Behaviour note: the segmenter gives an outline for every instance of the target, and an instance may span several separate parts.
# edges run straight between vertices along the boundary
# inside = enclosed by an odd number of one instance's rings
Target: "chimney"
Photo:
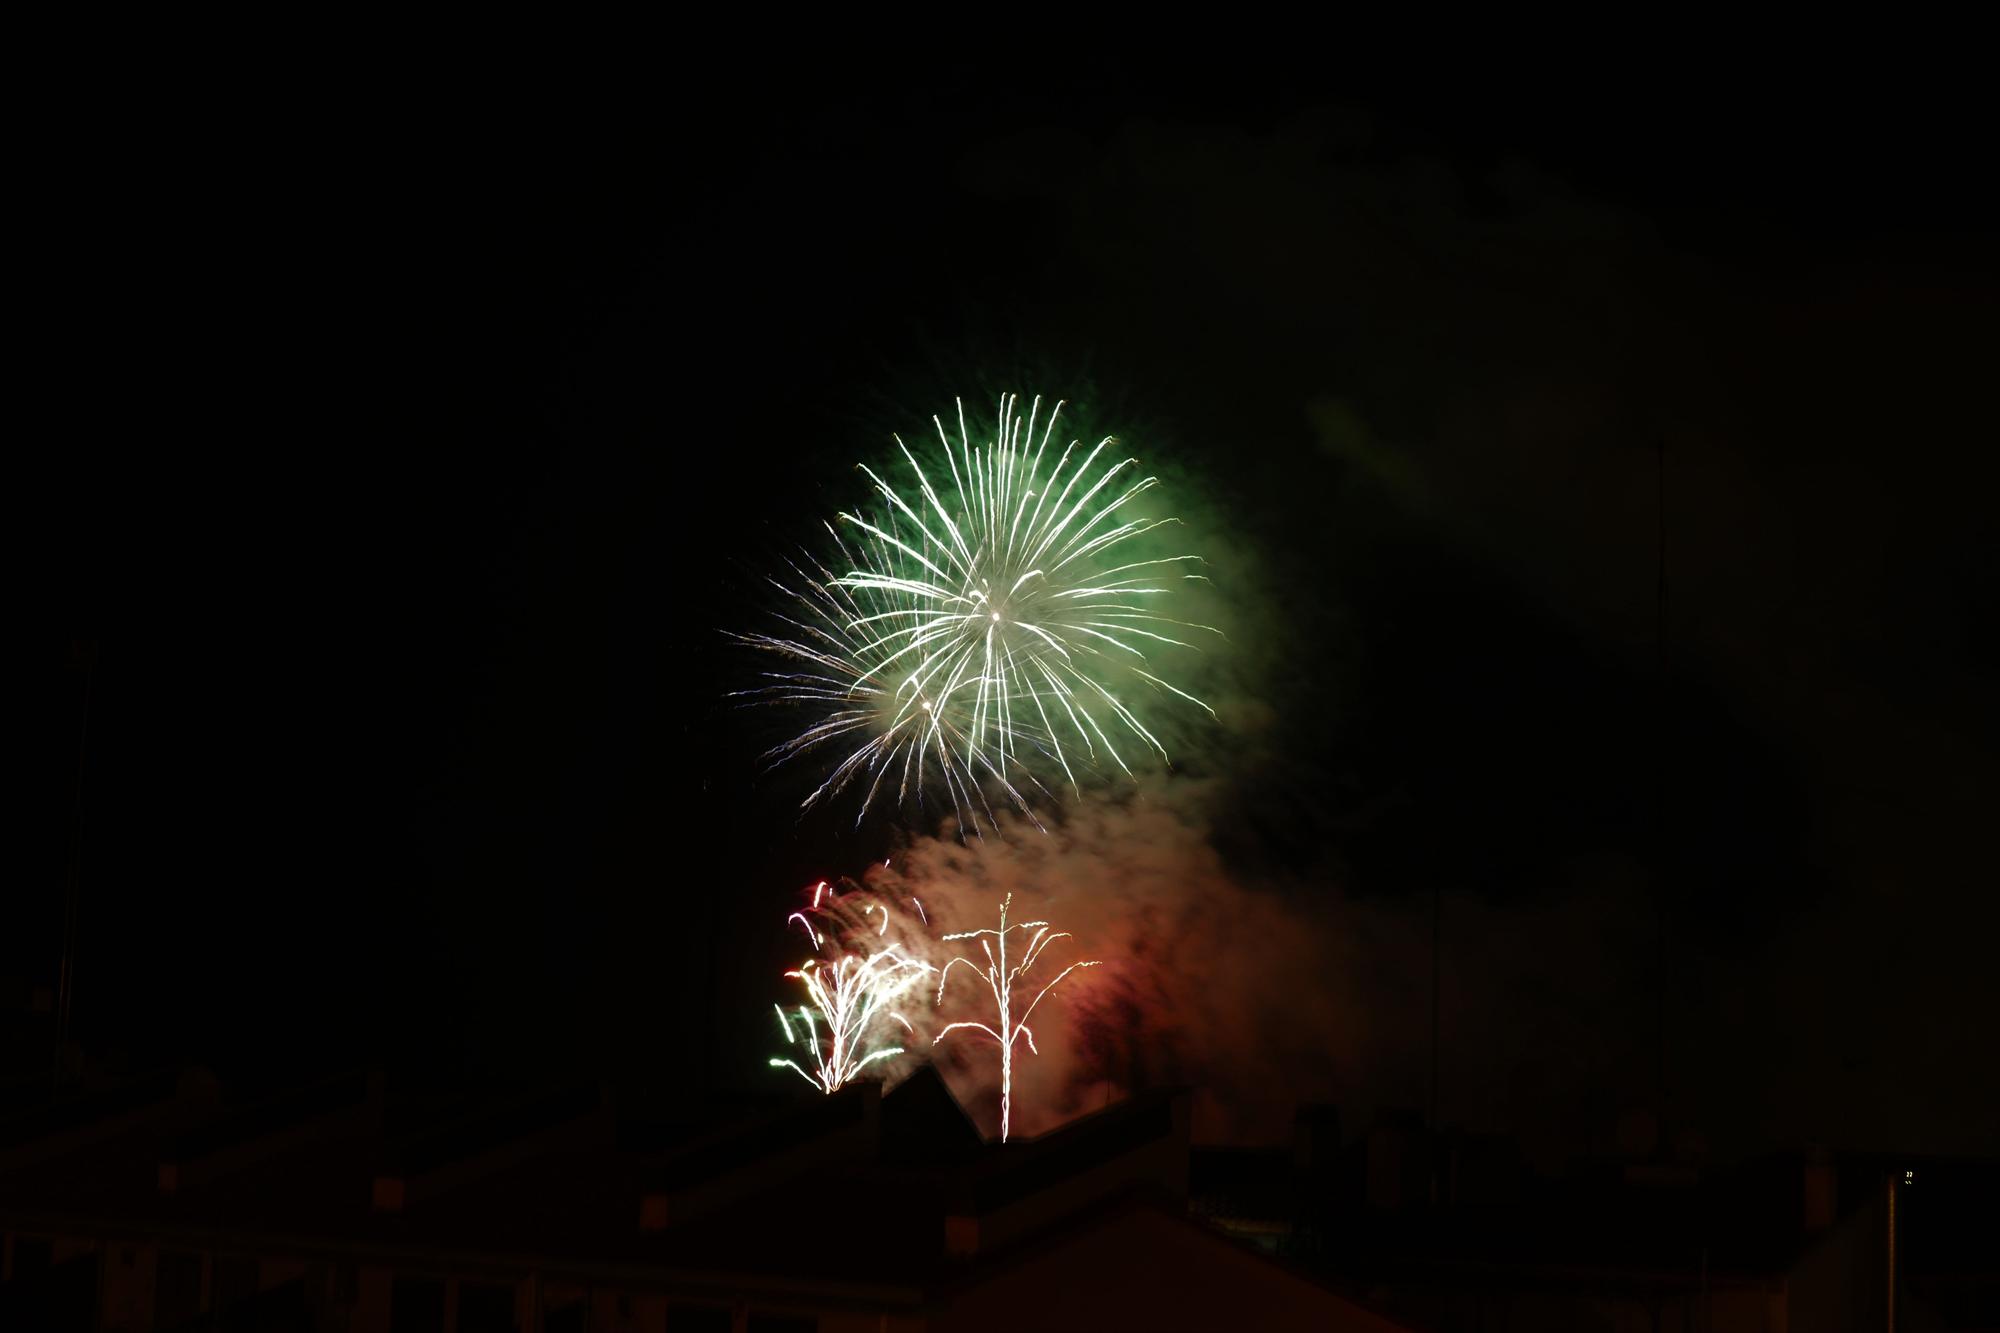
[[[1366,1197],[1369,1207],[1385,1211],[1406,1210],[1428,1196],[1425,1132],[1421,1118],[1412,1110],[1396,1109],[1384,1111],[1366,1138]]]
[[[1802,1207],[1803,1227],[1809,1233],[1821,1232],[1831,1227],[1836,1219],[1838,1211],[1837,1176],[1831,1155],[1823,1145],[1812,1145],[1806,1150],[1802,1174]]]
[[[1320,1175],[1329,1173],[1335,1168],[1341,1145],[1341,1126],[1337,1107],[1327,1103],[1306,1103],[1299,1106],[1295,1114],[1293,1141],[1293,1167],[1299,1174]]]

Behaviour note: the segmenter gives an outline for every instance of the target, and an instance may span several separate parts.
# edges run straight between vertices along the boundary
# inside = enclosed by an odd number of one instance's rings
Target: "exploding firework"
[[[974,829],[994,819],[989,790],[1034,820],[1033,799],[1061,786],[1079,790],[1080,773],[1132,770],[1120,747],[1142,745],[1167,760],[1167,750],[1140,714],[1155,701],[1179,699],[1210,712],[1209,705],[1149,669],[1160,645],[1190,647],[1192,631],[1219,632],[1172,616],[1173,598],[1200,560],[1186,553],[1146,557],[1144,539],[1178,520],[1135,515],[1132,503],[1156,485],[1132,457],[1101,464],[1110,436],[1085,452],[1075,440],[1050,457],[1061,402],[1043,418],[1039,397],[1024,420],[1012,394],[1001,399],[994,438],[974,444],[959,404],[957,443],[935,417],[943,464],[925,465],[899,437],[901,486],[863,466],[880,504],[874,510],[838,514],[831,560],[793,564],[782,631],[736,637],[788,660],[748,697],[806,708],[815,720],[769,755],[779,761],[826,749],[840,754],[804,806],[857,786],[863,789],[857,820],[888,789],[899,803],[924,801],[928,781]]]
[[[873,1064],[904,1054],[902,1045],[870,1045],[881,1018],[900,1025],[904,1035],[915,1036],[914,1026],[893,1006],[934,969],[905,952],[899,944],[890,943],[876,950],[840,954],[829,963],[816,956],[783,975],[802,984],[809,1000],[789,1015],[783,1006],[774,1006],[787,1045],[804,1048],[813,1067],[809,1069],[789,1057],[772,1057],[770,1066],[792,1068],[819,1090],[832,1094]],[[839,945],[839,928],[822,932],[803,911],[791,914],[786,923],[797,922],[812,943],[816,955],[822,955],[830,937]],[[815,887],[813,911],[819,912],[828,900],[826,883]],[[875,904],[887,932],[888,908]]]
[[[1016,1042],[1025,1039],[1031,1052],[1038,1054],[1028,1020],[1043,998],[1073,970],[1100,965],[1095,960],[1071,963],[1037,992],[1032,1000],[1014,1017],[1014,989],[1018,980],[1031,969],[1049,944],[1070,936],[1068,932],[1051,932],[1049,922],[1041,921],[1007,924],[1011,893],[1001,903],[999,928],[954,933],[943,936],[944,941],[978,939],[987,964],[983,972],[973,960],[961,956],[951,959],[941,971],[935,1004],[942,1004],[945,986],[954,967],[964,966],[984,978],[996,1004],[997,1025],[976,1021],[959,1021],[946,1025],[933,1040],[933,1045],[957,1029],[977,1030],[995,1039],[1001,1050],[1001,1140],[1007,1141],[1010,1125],[1013,1052]],[[1008,956],[1008,935],[1014,931],[1031,932],[1022,958],[1010,966]]]

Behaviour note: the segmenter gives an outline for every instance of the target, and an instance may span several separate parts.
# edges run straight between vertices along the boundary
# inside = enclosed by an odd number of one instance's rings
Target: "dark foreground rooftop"
[[[986,1145],[934,1073],[925,1069],[883,1098],[876,1085],[666,1122],[625,1114],[597,1087],[564,1085],[448,1102],[391,1096],[379,1078],[354,1073],[235,1103],[200,1074],[126,1084],[64,1099],[0,1123],[0,1226],[7,1234],[0,1327],[456,1330],[951,1329],[1084,1327],[1386,1329],[1398,1327],[1331,1288],[1256,1254],[1188,1215],[1188,1097],[1168,1092],[1132,1099],[1031,1142]]]

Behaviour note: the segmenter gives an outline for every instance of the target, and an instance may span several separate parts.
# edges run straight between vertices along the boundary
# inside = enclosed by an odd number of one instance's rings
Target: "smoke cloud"
[[[1234,867],[1215,845],[1216,785],[1171,778],[1119,795],[1088,796],[1044,832],[1025,826],[962,842],[950,832],[915,840],[865,880],[876,893],[923,903],[933,935],[996,926],[1001,902],[1011,895],[1010,921],[1045,919],[1074,937],[1054,943],[1015,990],[1021,1005],[1071,961],[1096,960],[1101,966],[1071,973],[1034,1014],[1037,1055],[1020,1048],[1014,1070],[1014,1132],[1033,1136],[1136,1090],[1182,1085],[1196,1090],[1196,1137],[1209,1142],[1281,1142],[1300,1103],[1331,1100],[1358,1125],[1386,1104],[1425,1108],[1430,1092],[1430,903],[1357,900],[1334,883]],[[1489,1129],[1556,1101],[1586,1073],[1599,1083],[1607,1065],[1629,1064],[1637,1097],[1644,1015],[1622,978],[1639,973],[1645,943],[1630,930],[1631,898],[1601,892],[1540,911],[1498,913],[1458,894],[1441,900],[1451,956],[1442,995],[1451,1118]],[[997,1125],[999,1059],[989,1039],[957,1032],[935,1049],[940,1070],[987,1130]],[[961,970],[936,1023],[990,1016],[991,997]],[[1616,1106],[1570,1107],[1608,1121]],[[932,960],[941,965],[955,946],[934,943]]]

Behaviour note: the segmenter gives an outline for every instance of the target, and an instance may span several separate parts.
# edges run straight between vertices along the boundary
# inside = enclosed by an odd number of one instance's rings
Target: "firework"
[[[945,986],[954,967],[964,966],[984,978],[996,1004],[997,1026],[975,1021],[952,1022],[937,1033],[933,1045],[958,1029],[978,1030],[995,1039],[1001,1049],[1001,1138],[1004,1143],[1009,1135],[1011,1104],[1011,1074],[1015,1042],[1025,1039],[1032,1053],[1038,1053],[1028,1020],[1043,998],[1073,970],[1100,965],[1095,960],[1072,963],[1043,986],[1015,1019],[1013,1005],[1015,984],[1033,966],[1050,943],[1070,936],[1068,932],[1051,932],[1048,921],[1007,924],[1011,893],[1001,905],[999,928],[946,934],[944,941],[977,939],[987,964],[983,972],[973,960],[961,956],[951,959],[941,971],[935,1003],[942,1004]],[[1032,932],[1021,959],[1009,966],[1008,935],[1015,931]]]
[[[857,786],[863,791],[857,821],[880,795],[922,804],[928,782],[974,829],[994,816],[989,791],[1033,820],[1033,799],[1110,767],[1132,774],[1122,748],[1140,745],[1167,759],[1167,750],[1140,715],[1155,700],[1179,699],[1213,713],[1206,703],[1154,673],[1149,655],[1164,645],[1191,647],[1190,632],[1215,630],[1170,615],[1174,596],[1200,559],[1186,553],[1145,558],[1143,539],[1178,520],[1133,515],[1131,507],[1157,480],[1136,475],[1136,459],[1101,462],[1113,438],[1085,451],[1074,441],[1051,454],[1061,402],[1044,416],[1038,397],[1024,420],[1010,394],[1001,399],[994,438],[975,445],[959,404],[957,443],[934,417],[943,459],[926,466],[899,436],[898,484],[864,465],[878,507],[837,515],[830,560],[794,564],[791,581],[773,580],[789,599],[779,632],[735,637],[788,659],[751,698],[806,708],[812,723],[769,754],[779,762],[818,750],[839,755],[804,806]]]
[[[819,1090],[832,1094],[872,1065],[905,1053],[901,1045],[870,1045],[879,1019],[899,1023],[904,1034],[913,1037],[916,1029],[894,1006],[933,969],[907,953],[894,942],[876,950],[840,954],[829,962],[817,955],[784,974],[805,988],[808,1000],[789,1014],[783,1006],[774,1006],[788,1045],[805,1048],[813,1068],[809,1069],[792,1058],[772,1057],[770,1066],[792,1068]],[[828,939],[846,933],[837,928],[821,932],[804,911],[792,913],[786,924],[798,923],[818,955],[823,955]],[[821,914],[828,886],[823,882],[815,887],[813,911]],[[882,916],[882,934],[887,932],[888,908],[872,905]]]

